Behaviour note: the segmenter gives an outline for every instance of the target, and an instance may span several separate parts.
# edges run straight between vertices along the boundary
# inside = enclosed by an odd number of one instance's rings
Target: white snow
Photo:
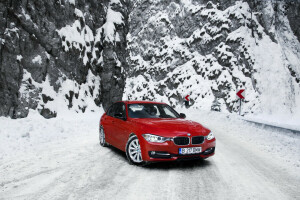
[[[116,33],[115,28],[115,24],[124,24],[123,19],[123,15],[119,12],[114,11],[111,7],[112,6],[109,6],[107,12],[106,18],[106,22],[102,27],[104,31],[105,36],[105,40],[110,42],[114,42],[115,41]],[[110,2],[113,3],[115,2]]]
[[[76,81],[68,79],[65,77],[60,77],[57,84],[62,85],[57,93],[54,89],[50,84],[50,81],[48,75],[43,83],[39,83],[35,82],[32,78],[30,73],[24,69],[24,73],[21,86],[20,88],[21,98],[25,99],[28,103],[30,97],[32,101],[33,100],[38,102],[38,109],[47,108],[52,112],[56,112],[58,116],[66,112],[75,114],[87,111],[90,112],[98,112],[100,108],[95,104],[94,99],[99,98],[100,84],[100,77],[96,76],[89,70],[86,83],[78,84]],[[45,103],[42,100],[42,94],[54,99]],[[72,105],[70,109],[69,101],[66,97],[70,98],[70,92],[74,93],[72,100]],[[34,100],[31,96],[30,93],[37,93],[38,97]],[[31,78],[31,84],[28,83]],[[30,111],[29,113],[34,111]],[[32,85],[35,87],[30,86]]]
[[[74,20],[73,24],[67,25],[59,30],[56,30],[62,39],[62,45],[65,51],[68,51],[73,48],[78,49],[80,52],[79,58],[81,58],[85,66],[89,62],[96,60],[98,64],[102,62],[103,58],[102,57],[102,51],[99,58],[99,50],[98,46],[91,45],[94,44],[100,43],[101,46],[105,40],[106,41],[111,43],[120,42],[120,35],[116,31],[115,25],[124,24],[123,15],[119,12],[113,10],[112,7],[113,4],[118,4],[119,6],[123,6],[119,0],[111,0],[108,6],[106,16],[106,23],[102,26],[96,29],[96,34],[94,35],[92,30],[87,24],[81,25],[80,20]],[[75,8],[74,12],[77,18],[81,18],[85,23],[84,12],[76,8]],[[91,52],[92,57],[88,57],[88,54]],[[105,37],[102,39],[103,32]],[[83,49],[85,50],[83,54]],[[75,5],[75,1],[73,4]]]
[[[82,37],[82,34],[80,22],[81,21],[77,20],[71,25],[68,25],[65,27],[57,31],[59,33],[60,37],[66,37],[66,39],[67,40],[65,41],[63,41],[63,46],[65,47],[65,51],[68,51],[69,49],[69,48],[74,46],[75,48],[80,49],[79,43],[80,44],[84,44],[84,37]],[[66,41],[70,42],[70,47],[65,43],[67,42]]]
[[[17,55],[17,60],[20,62],[22,60],[23,56],[21,55]]]
[[[50,54],[49,54],[45,51],[46,56],[49,61],[50,58]]]
[[[273,115],[261,114],[259,115],[251,115],[243,117],[240,118],[244,120],[245,120],[259,123],[273,126],[287,129],[291,130],[300,131],[300,124],[298,116],[292,116],[288,114],[288,115],[283,114],[279,115]]]
[[[32,62],[35,63],[42,64],[42,57],[39,55],[38,55],[32,59]]]
[[[82,11],[76,8],[75,8],[74,12],[76,16],[84,19],[84,15],[83,15]]]
[[[0,44],[3,45],[5,44],[5,39],[0,38]]]
[[[16,34],[16,35],[19,39],[19,32],[18,34],[19,30],[17,27],[13,27],[15,28],[6,28],[4,32],[4,34],[10,37],[11,37],[11,34]],[[5,40],[6,39],[1,39],[3,44],[4,44]],[[14,25],[14,23],[11,24]]]
[[[113,4],[121,5],[121,4],[120,0],[110,0],[110,4],[112,5]]]
[[[25,17],[26,20],[31,20],[31,18],[25,11],[23,7],[22,9],[22,13]]]
[[[228,199],[295,199],[300,195],[298,190],[300,162],[300,135],[282,130],[262,128],[250,123],[246,122],[231,114],[226,114],[196,110],[180,110],[187,114],[187,118],[200,122],[213,131],[217,139],[216,155],[203,162],[166,163],[160,163],[147,167],[138,167],[130,165],[127,161],[125,154],[113,148],[104,148],[99,146],[98,139],[99,120],[103,110],[96,112],[87,112],[83,114],[75,114],[71,112],[66,112],[53,119],[45,119],[36,111],[30,111],[30,115],[26,118],[14,120],[0,116],[0,183],[1,187],[0,197],[4,199],[120,199],[184,199],[191,199],[200,197],[204,199],[223,199],[225,194]]]
[[[58,115],[58,118],[48,119],[48,120],[43,117],[35,110],[30,110],[28,117],[23,119],[13,120],[4,117],[0,117],[0,122],[1,126],[0,133],[0,138],[1,143],[0,150],[0,161],[4,158],[17,156],[19,154],[27,153],[27,151],[33,153],[33,151],[37,152],[44,148],[43,145],[48,145],[55,142],[60,142],[60,143],[73,137],[77,137],[82,134],[85,135],[89,132],[89,127],[92,128],[91,123],[86,123],[89,119],[93,123],[97,123],[103,111],[99,109],[97,113],[89,112],[89,114],[75,114],[71,111],[65,111],[62,115]]]
[[[181,1],[181,3],[172,3],[163,9],[154,6],[146,10],[145,15],[149,16],[143,22],[141,31],[137,35],[127,34],[128,45],[132,67],[132,73],[137,75],[126,79],[126,86],[123,98],[131,100],[148,99],[164,100],[174,106],[178,106],[187,93],[194,102],[192,107],[206,110],[210,110],[215,98],[221,105],[221,113],[229,112],[228,107],[232,108],[231,112],[238,112],[239,108],[238,99],[236,92],[241,89],[246,89],[247,96],[242,105],[242,114],[254,118],[264,119],[264,121],[281,122],[284,115],[285,119],[294,118],[295,123],[300,117],[300,89],[299,84],[291,74],[289,68],[296,72],[298,78],[300,71],[300,44],[290,27],[288,19],[282,10],[284,10],[282,1],[278,4],[280,12],[275,16],[272,3],[264,2],[266,13],[271,20],[276,16],[284,23],[276,29],[274,23],[270,23],[268,31],[274,34],[276,42],[274,42],[261,25],[257,17],[259,13],[252,13],[248,3],[241,1],[237,1],[231,6],[224,10],[218,9],[217,5],[210,2],[211,8],[207,9],[206,5],[193,1]],[[205,16],[209,20],[200,23],[188,38],[179,38],[172,22],[185,17],[190,17],[191,14]],[[205,53],[205,46],[220,37],[226,37],[225,42],[217,43],[213,53]],[[253,22],[257,27],[254,31],[248,26]],[[248,63],[240,64],[242,56]],[[162,34],[158,42],[155,34]],[[161,19],[167,22],[167,26],[161,23]],[[238,49],[239,54],[234,51],[234,47]],[[142,60],[146,57],[152,57],[148,60]],[[202,49],[201,44],[205,55],[198,48]],[[227,33],[222,35],[222,30]],[[223,65],[220,61],[227,62]]]
[[[82,27],[79,20],[76,20],[72,25],[68,25],[64,27],[57,31],[61,38],[66,38],[62,40],[62,44],[64,48],[65,51],[69,51],[70,49],[75,48],[81,51],[79,57],[82,58],[84,64],[86,65],[89,60],[87,54],[92,51],[92,49],[91,42],[94,41],[94,36],[92,31],[88,25],[85,25]],[[75,8],[75,12],[78,17],[83,17],[83,13],[79,10]],[[83,54],[82,51],[85,46],[85,50]]]
[[[246,143],[253,148],[257,148],[274,156],[273,159],[278,159],[278,162],[284,162],[287,166],[290,165],[296,167],[296,169],[300,170],[300,133],[295,134],[291,131],[287,130],[282,130],[274,128],[261,127],[251,123],[244,121],[244,119],[239,116],[235,114],[228,114],[216,112],[212,112],[199,111],[194,110],[194,111],[187,111],[188,118],[194,120],[198,121],[202,123],[213,131],[218,129],[223,131],[223,136],[230,135]],[[264,123],[265,121],[256,120],[261,123]],[[201,117],[198,117],[200,112],[201,112]],[[276,124],[280,127],[284,127],[278,124]]]

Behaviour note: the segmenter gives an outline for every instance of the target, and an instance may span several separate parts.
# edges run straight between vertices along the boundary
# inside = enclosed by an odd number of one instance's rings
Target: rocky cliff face
[[[46,118],[54,117],[61,112],[67,111],[82,112],[99,109],[102,104],[105,109],[112,102],[122,99],[144,99],[168,102],[175,106],[182,105],[185,96],[190,95],[192,107],[217,110],[225,112],[237,112],[239,107],[236,91],[242,88],[246,89],[246,99],[243,103],[243,114],[261,112],[270,113],[274,112],[287,113],[300,112],[300,28],[300,1],[216,0],[139,0],[135,1],[125,0],[59,0],[55,1],[29,0],[0,0],[0,116],[26,117],[30,109],[36,109]]]
[[[120,100],[122,97],[125,79],[123,72],[127,68],[126,59],[126,35],[128,31],[127,1],[111,0],[98,1],[94,0],[57,0],[53,1],[33,0],[8,0],[0,2],[0,116],[23,117],[27,116],[29,109],[38,109],[42,115],[48,118],[56,116],[59,110],[69,109],[79,112],[83,112],[87,109],[94,110],[102,103],[105,108],[113,101]]]
[[[136,2],[130,16],[130,30],[128,36],[128,48],[130,52],[129,62],[131,67],[123,99],[149,99],[169,102],[173,105],[182,105],[185,96],[190,95],[192,107],[217,110],[225,112],[237,112],[239,108],[236,92],[240,89],[245,88],[247,97],[243,105],[243,113],[261,112],[270,114],[275,112],[288,113],[293,113],[297,107],[300,112],[300,74],[299,13],[299,1],[285,1],[211,1],[191,0],[187,1],[171,0],[144,0]]]

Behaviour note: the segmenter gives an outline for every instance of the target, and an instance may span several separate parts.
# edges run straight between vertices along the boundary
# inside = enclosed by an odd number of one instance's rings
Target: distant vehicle
[[[130,163],[137,165],[142,165],[149,162],[166,161],[193,159],[204,159],[214,155],[215,150],[216,140],[212,132],[198,123],[184,119],[186,115],[182,113],[178,114],[172,107],[164,103],[141,101],[121,101],[113,104],[101,118],[99,128],[99,135],[100,145],[104,146],[111,145],[125,152]]]

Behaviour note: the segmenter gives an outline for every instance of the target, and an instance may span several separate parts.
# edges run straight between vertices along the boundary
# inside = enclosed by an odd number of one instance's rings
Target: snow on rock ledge
[[[61,86],[57,92],[50,84],[50,81],[48,75],[43,83],[38,83],[34,81],[30,73],[24,70],[24,74],[22,84],[20,88],[21,99],[25,104],[29,102],[30,104],[34,104],[37,110],[46,118],[50,118],[55,117],[60,113],[73,112],[75,113],[88,111],[93,112],[99,111],[99,108],[96,103],[94,99],[99,98],[100,86],[100,78],[89,71],[87,77],[87,82],[83,84],[79,84],[75,81],[68,79],[63,76],[58,80],[58,84]],[[29,110],[29,105],[27,105],[26,109]]]
[[[0,19],[0,24],[6,24],[0,31],[1,70],[0,83],[0,116],[8,116],[14,118],[26,117],[30,109],[39,109],[43,116],[48,117],[58,115],[62,106],[73,111],[81,112],[85,109],[93,109],[94,104],[107,108],[113,101],[121,100],[124,87],[124,77],[122,73],[127,65],[126,60],[127,55],[126,46],[126,35],[128,30],[127,2],[114,0],[98,1],[89,0],[45,1],[22,0],[12,2],[10,6],[0,2],[0,13],[9,13],[6,18]],[[29,73],[31,78],[24,79]],[[47,91],[42,87],[48,87]],[[89,81],[94,81],[93,85]]]
[[[242,114],[254,114],[265,113],[277,115],[284,113],[300,116],[300,85],[299,80],[300,46],[299,42],[291,30],[288,19],[285,15],[285,2],[279,2],[273,3],[269,1],[261,2],[262,10],[256,10],[255,6],[250,7],[247,2],[239,1],[216,4],[209,2],[205,5],[195,1],[184,2],[172,1],[166,5],[163,1],[141,1],[131,13],[131,28],[128,37],[128,48],[130,52],[130,63],[133,67],[129,73],[123,99],[147,99],[168,102],[174,106],[182,106],[185,95],[190,95],[192,108],[210,109],[225,112],[238,112],[239,105],[236,93],[239,89],[246,88],[246,98],[242,108]],[[264,16],[277,17],[278,22],[266,25],[261,23]],[[274,6],[278,6],[277,12],[273,11]]]

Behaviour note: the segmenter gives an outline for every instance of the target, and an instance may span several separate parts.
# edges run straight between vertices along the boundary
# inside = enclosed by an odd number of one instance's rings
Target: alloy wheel
[[[128,153],[131,160],[135,163],[139,163],[143,162],[141,154],[141,150],[139,142],[137,138],[135,139],[134,139],[129,143],[128,148]]]
[[[99,132],[99,137],[100,145],[105,147],[106,145],[107,147],[105,139],[105,135],[103,127],[101,125]]]

